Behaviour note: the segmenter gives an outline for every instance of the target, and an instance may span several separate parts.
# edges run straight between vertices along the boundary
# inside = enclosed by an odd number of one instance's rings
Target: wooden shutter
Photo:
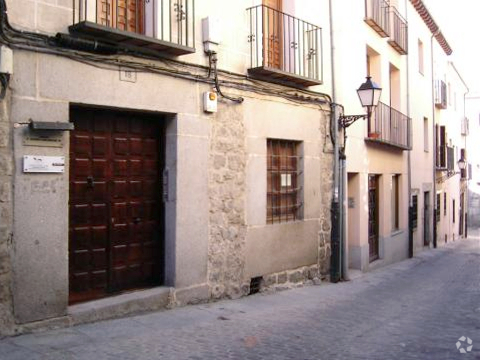
[[[463,147],[461,150],[460,148],[460,159],[466,159],[466,155],[465,150]],[[466,174],[467,168],[466,166],[465,169],[461,169],[461,178],[465,179],[467,176],[467,172]]]
[[[439,138],[440,143],[439,144],[439,154],[440,158],[439,159],[439,163],[440,167],[445,168],[447,167],[447,159],[446,142],[447,144],[446,137],[446,130],[445,126],[440,126],[439,129],[440,129]]]

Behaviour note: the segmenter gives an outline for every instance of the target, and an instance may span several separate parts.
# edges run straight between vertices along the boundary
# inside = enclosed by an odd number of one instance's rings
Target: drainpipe
[[[436,138],[435,99],[435,88],[434,65],[433,42],[433,38],[439,34],[441,30],[437,29],[437,31],[431,35],[431,60],[432,82],[432,135],[433,153],[433,172],[432,176],[433,182],[433,212],[432,216],[433,222],[433,247],[436,248],[437,246],[437,227],[436,210],[437,206],[436,185]]]
[[[413,228],[412,224],[413,218],[413,207],[411,179],[412,178],[411,169],[411,150],[409,150],[407,154],[407,163],[408,195],[408,254],[409,258],[413,257],[414,244],[413,243]],[[410,118],[410,98],[409,94],[410,88],[410,82],[409,55],[407,54],[406,66],[407,80],[406,89],[407,87],[407,117]],[[407,25],[408,23],[408,0],[405,0],[405,14]],[[413,124],[411,119],[410,124],[409,132],[408,136],[410,137],[410,133],[414,130],[412,130]],[[409,141],[412,141],[411,137]],[[409,144],[413,147],[411,143]]]
[[[334,283],[338,282],[341,278],[341,253],[340,230],[340,215],[339,192],[339,166],[338,121],[338,110],[336,102],[335,75],[335,58],[334,54],[335,50],[333,31],[333,22],[332,0],[329,0],[329,15],[330,37],[330,42],[331,54],[330,52],[331,68],[332,98],[331,111],[331,123],[333,126],[334,155],[333,184],[333,193],[331,205],[331,257],[330,280]]]

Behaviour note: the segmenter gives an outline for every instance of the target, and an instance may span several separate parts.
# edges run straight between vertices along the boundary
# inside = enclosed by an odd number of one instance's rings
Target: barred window
[[[413,195],[412,198],[412,229],[416,229],[418,226],[418,197],[417,195]]]
[[[292,221],[300,218],[300,214],[301,200],[299,174],[300,167],[299,142],[293,141],[267,139],[267,223],[278,223]]]
[[[439,222],[440,222],[441,208],[441,195],[439,192],[436,196],[437,200],[436,207],[436,221]]]

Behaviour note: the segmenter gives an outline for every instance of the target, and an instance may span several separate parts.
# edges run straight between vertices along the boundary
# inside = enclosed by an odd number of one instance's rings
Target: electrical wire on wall
[[[9,82],[10,78],[10,74],[8,74],[0,73],[0,82],[1,86],[0,95],[0,100],[2,100],[5,98],[8,87]]]
[[[9,23],[6,4],[5,0],[0,0],[0,43],[7,45],[13,49],[31,51],[41,53],[61,56],[87,65],[106,70],[118,71],[120,67],[136,72],[153,73],[205,83],[213,85],[221,96],[234,102],[241,103],[243,98],[236,98],[225,95],[221,90],[221,86],[268,96],[275,96],[299,104],[309,104],[317,106],[323,111],[327,111],[324,107],[331,104],[331,99],[329,95],[299,88],[289,88],[282,85],[278,85],[255,80],[245,75],[218,69],[216,56],[210,55],[208,66],[188,63],[173,59],[163,57],[158,53],[148,50],[105,43],[99,40],[83,39],[60,33],[55,36],[51,36],[13,28]],[[8,82],[8,76],[0,80],[3,88]],[[132,55],[137,59],[131,59]]]
[[[218,60],[216,53],[209,53],[210,64],[211,63],[213,63],[214,76],[214,80],[215,88],[220,96],[234,102],[241,103],[245,100],[241,97],[236,98],[228,96],[222,93],[220,86],[220,84],[218,78],[217,64]]]

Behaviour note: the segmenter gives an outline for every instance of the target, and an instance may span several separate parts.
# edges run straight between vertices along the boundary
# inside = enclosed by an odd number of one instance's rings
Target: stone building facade
[[[305,53],[304,75],[296,74],[298,67],[275,74],[288,77],[272,82],[272,77],[248,77],[252,47],[248,40],[249,24],[244,3],[173,1],[169,20],[187,26],[168,42],[148,33],[148,17],[143,30],[121,30],[101,23],[101,14],[79,13],[79,3],[90,4],[91,0],[69,1],[6,0],[8,12],[2,11],[2,21],[11,23],[3,35],[2,46],[13,49],[13,68],[0,121],[0,209],[2,213],[0,228],[0,335],[44,327],[63,326],[144,311],[224,298],[236,298],[257,290],[289,287],[307,283],[317,283],[328,278],[330,259],[330,211],[333,159],[330,125],[329,66],[326,62],[319,71],[316,55],[328,60],[328,17],[314,0],[308,2],[317,11],[309,14],[303,6],[285,4],[282,10],[324,27],[323,44],[305,33],[317,53]],[[225,16],[222,24],[228,28],[214,56],[203,53],[202,18]],[[217,112],[205,112],[204,102],[209,93],[217,98]],[[87,34],[71,28],[72,18],[76,26],[86,20]],[[110,53],[131,41],[127,55]],[[90,36],[96,20],[101,24],[101,35]],[[195,34],[191,42],[179,45],[178,37]],[[51,161],[50,165],[33,167],[29,161]],[[264,7],[260,0],[247,5]],[[278,205],[270,198],[277,196]]]
[[[10,98],[8,95],[2,102],[0,112],[0,330],[8,335],[12,333],[14,321],[12,311],[11,272],[11,260],[10,255],[12,251],[12,223],[13,215],[12,192],[12,175],[13,171],[12,158],[12,145],[11,128],[9,122],[9,112]]]

